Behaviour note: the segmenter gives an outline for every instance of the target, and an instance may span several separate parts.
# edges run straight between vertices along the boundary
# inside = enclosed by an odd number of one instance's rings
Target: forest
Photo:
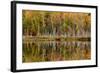
[[[90,13],[74,12],[68,12],[50,11],[44,11],[28,10],[24,10],[22,11],[22,15],[23,37],[23,62],[35,62],[48,61],[73,60],[90,59],[91,57],[91,52],[90,46],[91,46],[90,42],[91,36],[91,15]]]
[[[37,11],[27,10],[23,10],[23,35],[26,36],[46,36],[44,35],[48,36],[46,35],[51,36],[49,35],[54,36],[58,36],[73,37],[90,37],[91,33],[90,34],[91,30],[91,14],[89,13],[80,13],[76,12],[78,13],[72,12],[57,12],[41,11]]]

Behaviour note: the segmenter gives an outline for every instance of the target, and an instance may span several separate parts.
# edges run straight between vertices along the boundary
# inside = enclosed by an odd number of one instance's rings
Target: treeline
[[[44,11],[36,11],[28,10],[24,10],[22,11],[22,15],[23,31],[23,35],[26,36],[42,36],[47,35],[58,36],[56,35],[60,36],[64,36],[68,37],[72,36],[77,37],[90,37],[91,33],[91,15],[90,13],[72,12],[60,12]]]

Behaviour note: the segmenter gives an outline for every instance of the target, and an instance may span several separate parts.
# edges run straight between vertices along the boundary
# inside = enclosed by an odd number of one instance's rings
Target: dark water
[[[67,60],[65,61],[70,60],[84,60],[91,59],[91,43],[88,41],[31,41],[29,42],[23,42],[23,62],[37,62],[52,61],[62,61]]]

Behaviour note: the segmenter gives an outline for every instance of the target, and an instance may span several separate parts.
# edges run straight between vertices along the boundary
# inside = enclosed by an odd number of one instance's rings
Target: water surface
[[[91,46],[90,41],[32,41],[34,40],[27,42],[23,42],[23,62],[37,62],[52,61],[62,61],[67,60],[65,61],[70,60],[86,60],[91,59]]]

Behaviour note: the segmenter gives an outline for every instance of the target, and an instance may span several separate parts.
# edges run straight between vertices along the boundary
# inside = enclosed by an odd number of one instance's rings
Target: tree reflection
[[[85,42],[81,41],[83,42],[79,41],[67,41],[69,42],[63,41],[32,41],[30,42],[24,42],[23,45],[23,62],[34,62],[49,61],[56,61],[71,60],[83,60],[90,59],[91,57],[91,46],[89,41],[83,41]]]

